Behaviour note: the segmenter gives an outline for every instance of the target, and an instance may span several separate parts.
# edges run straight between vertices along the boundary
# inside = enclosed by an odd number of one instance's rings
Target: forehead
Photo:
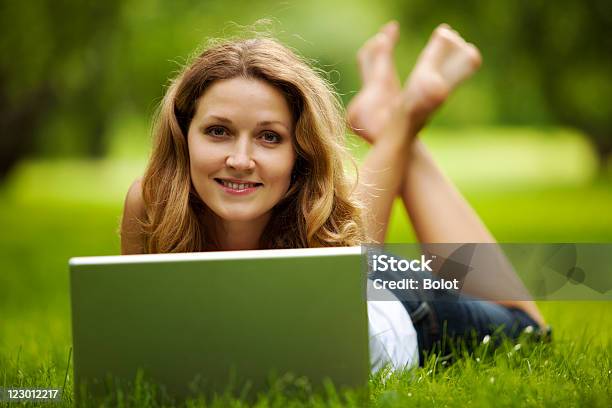
[[[231,79],[216,81],[208,88],[198,101],[196,112],[196,116],[214,115],[219,116],[238,116],[245,119],[256,117],[258,121],[264,120],[284,122],[289,127],[292,123],[292,117],[290,109],[285,97],[277,88],[262,80],[257,79],[237,77]]]

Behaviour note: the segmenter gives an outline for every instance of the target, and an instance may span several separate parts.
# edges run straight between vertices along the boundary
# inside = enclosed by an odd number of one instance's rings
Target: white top
[[[390,291],[389,293],[396,300],[372,301],[367,302],[371,372],[375,373],[389,364],[393,371],[411,368],[419,364],[417,335],[412,322],[408,313],[402,304]]]

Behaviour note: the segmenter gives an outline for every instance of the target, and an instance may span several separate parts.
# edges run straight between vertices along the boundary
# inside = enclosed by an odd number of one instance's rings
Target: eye
[[[219,126],[213,126],[206,129],[205,133],[213,137],[218,138],[222,138],[228,135],[228,131],[225,127]]]
[[[270,131],[266,131],[261,134],[260,138],[265,142],[271,144],[277,144],[281,142],[282,138],[277,134],[273,132]]]

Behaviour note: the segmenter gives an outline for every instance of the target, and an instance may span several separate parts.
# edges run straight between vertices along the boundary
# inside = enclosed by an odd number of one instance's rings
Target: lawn
[[[72,389],[71,367],[67,367],[71,345],[67,260],[73,256],[117,254],[119,250],[118,228],[121,209],[120,191],[126,188],[132,175],[119,177],[111,189],[100,191],[91,183],[93,199],[76,187],[91,175],[101,185],[116,176],[99,170],[102,164],[77,164],[70,162],[61,164],[32,163],[0,191],[0,310],[0,387],[60,387],[66,383],[63,405],[70,406]],[[278,382],[267,395],[261,395],[257,406],[361,406],[367,403],[373,406],[462,406],[467,404],[479,406],[608,406],[612,400],[612,302],[541,302],[542,311],[556,332],[553,344],[506,344],[495,352],[484,345],[472,356],[466,356],[450,366],[431,360],[425,368],[387,376],[380,375],[370,378],[369,396],[335,391],[331,385],[323,394],[311,394],[301,380]],[[612,185],[608,182],[580,182],[581,168],[569,174],[565,168],[568,183],[558,185],[513,185],[510,189],[474,187],[465,189],[468,198],[500,241],[509,242],[612,242]],[[155,406],[150,385],[145,382],[132,393],[120,393],[111,405],[136,406]],[[411,242],[413,238],[406,216],[397,203],[388,239],[393,242]],[[67,190],[74,191],[72,195],[54,195],[53,188],[63,188],[58,173],[74,181]],[[246,402],[225,396],[211,403],[218,406],[244,406]],[[39,188],[28,187],[44,179]],[[203,405],[205,401],[192,401],[193,406]]]

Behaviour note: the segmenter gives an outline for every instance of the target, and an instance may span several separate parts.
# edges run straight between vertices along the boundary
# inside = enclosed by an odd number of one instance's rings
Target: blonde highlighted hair
[[[260,244],[262,248],[292,248],[359,245],[364,239],[360,207],[352,196],[353,186],[347,178],[342,165],[347,153],[344,147],[345,126],[340,102],[329,84],[306,62],[285,46],[270,38],[261,37],[248,39],[226,40],[214,44],[193,59],[171,83],[160,105],[154,124],[154,141],[153,150],[142,182],[146,216],[142,223],[145,239],[145,253],[192,252],[218,249],[210,224],[211,212],[198,195],[191,183],[187,134],[198,100],[215,81],[240,77],[263,80],[280,90],[285,97],[293,115],[295,124],[293,145],[297,155],[291,185],[285,197],[274,207],[271,219],[262,235]]]

